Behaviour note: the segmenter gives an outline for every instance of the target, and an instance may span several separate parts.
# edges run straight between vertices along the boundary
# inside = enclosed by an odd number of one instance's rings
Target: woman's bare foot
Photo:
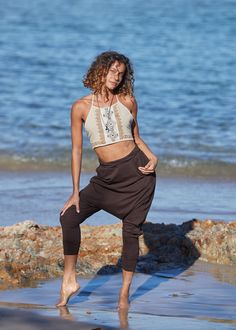
[[[119,299],[117,308],[119,309],[117,310],[124,309],[128,309],[129,307],[129,291],[125,290],[122,288],[120,291]]]
[[[63,282],[61,289],[60,300],[56,305],[57,307],[61,307],[66,305],[73,294],[74,294],[80,289],[80,285],[77,283],[73,284],[75,285],[67,284],[66,286]]]

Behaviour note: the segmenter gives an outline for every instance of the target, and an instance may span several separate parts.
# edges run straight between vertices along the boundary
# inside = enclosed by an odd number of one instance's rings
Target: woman
[[[123,55],[113,51],[108,51],[99,55],[91,65],[84,79],[84,85],[92,90],[91,94],[80,99],[73,104],[71,111],[72,157],[72,170],[73,192],[61,211],[60,220],[62,226],[64,254],[64,274],[62,283],[60,300],[57,306],[65,306],[69,299],[80,287],[76,280],[76,273],[75,269],[80,245],[80,224],[94,213],[102,209],[123,220],[123,233],[122,266],[123,282],[119,297],[118,308],[128,308],[129,290],[137,261],[139,252],[139,245],[138,238],[142,233],[141,227],[145,220],[153,198],[156,180],[155,169],[158,162],[157,158],[139,136],[137,117],[137,105],[133,93],[133,70],[129,59]],[[83,122],[92,146],[96,153],[100,164],[96,169],[97,175],[91,178],[89,184],[79,191],[82,153],[82,132]]]

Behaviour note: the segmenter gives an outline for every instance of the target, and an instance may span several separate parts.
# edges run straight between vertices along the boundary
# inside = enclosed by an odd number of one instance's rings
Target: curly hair
[[[84,77],[83,82],[84,86],[93,90],[95,94],[101,93],[103,88],[104,82],[104,78],[107,74],[112,64],[116,61],[125,65],[125,72],[123,78],[121,82],[114,91],[115,94],[121,94],[133,96],[134,74],[132,65],[129,59],[124,55],[114,51],[106,51],[97,56],[91,65]],[[108,99],[108,92],[106,89],[106,95]]]

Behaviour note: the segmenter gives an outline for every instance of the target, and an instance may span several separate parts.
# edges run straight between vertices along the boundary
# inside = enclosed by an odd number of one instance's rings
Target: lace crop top
[[[127,107],[126,107],[119,101],[118,96],[116,96],[117,102],[110,106],[104,107],[98,107],[94,106],[94,93],[92,99],[92,104],[88,114],[84,125],[87,135],[89,138],[93,149],[97,147],[111,144],[126,140],[133,140],[132,129],[133,117],[131,113]]]

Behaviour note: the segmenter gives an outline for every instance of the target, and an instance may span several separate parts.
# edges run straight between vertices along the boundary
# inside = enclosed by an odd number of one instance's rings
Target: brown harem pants
[[[137,146],[126,156],[120,159],[105,163],[101,161],[96,170],[97,175],[91,178],[89,184],[79,192],[80,198],[80,211],[78,214],[74,205],[67,209],[63,216],[59,216],[62,227],[64,252],[65,255],[74,255],[78,253],[81,239],[80,228],[80,224],[85,221],[88,217],[102,209],[121,219],[123,223],[123,227],[122,231],[123,237],[122,264],[123,269],[129,271],[135,271],[135,269],[139,253],[139,245],[138,238],[142,233],[142,225],[145,220],[153,199],[156,182],[156,176],[155,172],[147,175],[143,174],[138,168],[140,166],[145,166],[149,160],[145,154]]]

